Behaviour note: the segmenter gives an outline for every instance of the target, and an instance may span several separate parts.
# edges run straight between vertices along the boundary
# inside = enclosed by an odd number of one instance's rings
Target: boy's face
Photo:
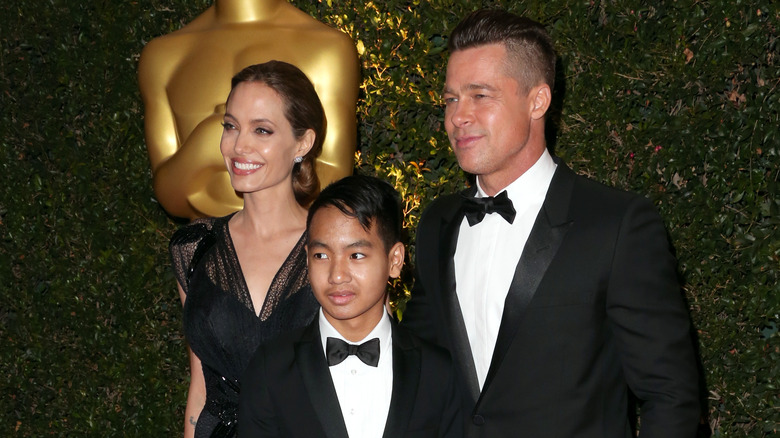
[[[373,329],[381,318],[384,311],[387,281],[389,277],[398,277],[404,260],[404,247],[400,241],[387,251],[373,223],[368,231],[363,228],[357,219],[344,214],[337,208],[329,206],[317,211],[312,218],[308,232],[307,257],[310,281],[315,297],[321,305],[326,319],[349,341],[359,341]]]

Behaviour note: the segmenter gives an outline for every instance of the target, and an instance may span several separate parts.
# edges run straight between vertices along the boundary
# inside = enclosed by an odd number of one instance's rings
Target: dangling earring
[[[295,163],[301,163],[303,161],[303,157],[297,156],[299,157],[295,157],[294,160]]]

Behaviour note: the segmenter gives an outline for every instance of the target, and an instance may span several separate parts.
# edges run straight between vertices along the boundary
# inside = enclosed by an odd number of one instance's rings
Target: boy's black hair
[[[318,210],[331,206],[338,208],[341,212],[350,217],[356,218],[365,230],[369,231],[372,227],[376,227],[377,232],[387,251],[395,244],[401,240],[403,214],[398,193],[389,183],[375,177],[359,175],[352,175],[332,183],[323,190],[309,208],[307,220],[307,229],[309,229],[313,217]]]

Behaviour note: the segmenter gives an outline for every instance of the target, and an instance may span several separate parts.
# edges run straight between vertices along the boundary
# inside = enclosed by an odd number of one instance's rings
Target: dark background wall
[[[360,48],[363,78],[359,110],[359,155],[356,171],[386,177],[403,193],[407,206],[407,224],[412,232],[422,208],[438,194],[460,188],[462,179],[441,127],[440,93],[446,61],[446,36],[462,15],[481,6],[504,6],[547,24],[559,47],[561,65],[553,149],[578,171],[608,184],[644,193],[654,201],[665,219],[677,254],[699,346],[708,403],[707,420],[715,436],[767,436],[776,433],[780,423],[780,357],[778,268],[780,264],[778,173],[779,134],[778,8],[775,2],[593,0],[505,1],[295,0],[296,6],[352,36]],[[0,409],[0,429],[5,436],[177,436],[181,432],[188,374],[179,303],[166,252],[168,237],[181,223],[169,218],[154,199],[143,137],[143,112],[135,73],[141,48],[152,38],[176,30],[211,4],[204,0],[67,1],[12,0],[0,3]],[[402,304],[410,279],[396,288],[396,303]]]

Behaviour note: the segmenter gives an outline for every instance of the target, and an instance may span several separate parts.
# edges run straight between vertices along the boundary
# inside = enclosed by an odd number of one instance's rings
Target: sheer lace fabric
[[[196,428],[196,436],[227,437],[234,436],[241,376],[258,345],[285,331],[304,326],[312,320],[319,306],[313,296],[307,278],[305,247],[305,235],[299,240],[274,277],[258,317],[253,305],[228,228],[229,216],[221,218],[198,220],[176,232],[171,240],[170,251],[176,277],[187,296],[183,313],[184,332],[190,346],[202,363],[206,383],[207,401]]]

